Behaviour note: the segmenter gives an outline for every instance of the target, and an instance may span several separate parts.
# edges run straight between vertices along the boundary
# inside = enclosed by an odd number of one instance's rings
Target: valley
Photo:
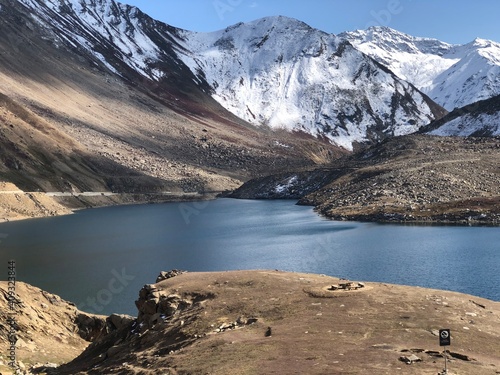
[[[270,182],[300,173],[313,183],[302,192],[283,189],[274,194],[275,186],[257,185],[252,181],[231,196],[258,197],[291,197],[301,199],[301,203],[315,205],[322,214],[336,219],[453,222],[467,223],[477,217],[489,223],[497,223],[498,197],[497,141],[444,140],[445,148],[437,138],[418,140],[420,152],[411,152],[417,138],[399,137],[416,132],[453,136],[459,135],[498,136],[498,96],[448,112],[439,105],[448,105],[429,88],[442,87],[438,77],[481,55],[489,65],[487,76],[494,76],[496,43],[479,41],[466,46],[453,46],[436,40],[412,37],[384,27],[333,36],[286,17],[270,17],[211,33],[196,33],[174,28],[149,18],[136,8],[104,0],[92,5],[69,5],[63,10],[41,0],[20,0],[14,3],[2,2],[0,73],[1,178],[24,192],[64,192],[66,197],[46,196],[36,202],[27,194],[26,209],[17,209],[10,197],[2,196],[3,220],[66,213],[70,210],[104,205],[179,199],[211,198],[220,193],[227,195],[249,180],[267,178]],[[488,92],[481,86],[467,88],[457,105],[493,95],[497,81],[488,79]],[[403,163],[397,151],[382,161],[366,154],[384,152],[389,147],[408,147]],[[424,82],[409,73],[422,61],[433,61]],[[105,192],[113,196],[82,196],[82,192]],[[359,160],[363,160],[362,172],[349,177],[351,168],[359,169]],[[287,43],[288,30],[293,30],[294,45]],[[400,141],[383,143],[396,136]],[[416,88],[430,94],[437,103]],[[469,158],[470,151],[479,157]]]
[[[229,113],[199,88],[192,86],[190,72],[179,73],[181,82],[153,82],[126,68],[120,73],[85,53],[63,45],[54,33],[36,22],[22,4],[4,2],[2,8],[0,45],[3,52],[0,56],[1,160],[0,175],[4,181],[12,183],[25,192],[63,192],[74,193],[94,191],[128,194],[104,200],[71,201],[69,208],[79,208],[97,205],[149,201],[152,194],[167,192],[182,198],[197,193],[232,190],[252,176],[329,161],[345,152],[339,148],[311,137],[255,127]],[[34,216],[41,216],[58,210],[41,210]]]
[[[405,255],[398,241],[391,254],[385,241],[367,237],[365,255],[339,242],[355,243],[374,226],[390,230],[393,226],[365,222],[455,226],[462,230],[497,230],[500,223],[500,43],[479,38],[461,45],[405,34],[385,26],[330,34],[290,17],[270,16],[208,32],[184,30],[156,20],[133,6],[111,0],[0,0],[0,220],[7,229],[0,234],[2,254],[31,264],[30,274],[74,290],[80,301],[69,302],[56,295],[20,281],[26,277],[20,267],[15,299],[9,293],[12,282],[0,282],[0,373],[15,373],[5,354],[9,349],[9,324],[16,329],[19,372],[26,374],[157,374],[160,368],[165,374],[346,373],[381,373],[436,374],[446,354],[455,373],[484,374],[500,373],[500,302],[454,292],[356,280],[357,290],[343,290],[344,278],[323,275],[343,262],[352,273],[356,265],[383,271],[389,266],[403,284],[410,279],[399,255],[419,277],[432,271],[437,240],[422,247],[419,236]],[[79,310],[75,303],[105,296],[107,309],[117,303],[116,274],[120,261],[128,260],[137,282],[159,264],[181,262],[183,256],[208,272],[165,272],[136,292],[137,315],[96,315]],[[219,199],[213,205],[215,217],[198,208],[219,197],[260,200],[293,199],[317,212],[313,219],[290,215],[291,208],[266,207],[262,217],[273,217],[270,225],[258,215],[248,223],[252,207],[245,201]],[[467,266],[449,269],[450,290],[487,272],[470,272],[469,259],[477,257],[477,266],[495,270],[496,253],[453,248],[446,260],[459,258]],[[179,207],[152,205],[158,216],[142,216],[128,207],[116,207],[111,221],[94,209],[66,217],[11,223],[7,221],[66,215],[93,207],[184,201]],[[452,328],[453,348],[443,355],[436,339],[441,327]],[[44,246],[35,233],[53,233],[56,226],[61,237],[48,238]],[[369,257],[381,249],[387,257],[377,268]],[[61,224],[29,231],[14,224]],[[229,217],[227,201],[241,203],[234,217]],[[276,226],[276,233],[256,236],[257,228]],[[241,268],[257,263],[257,271],[220,271]],[[486,280],[487,289],[496,287],[496,273]],[[95,210],[99,220],[77,220]],[[84,223],[69,231],[64,219]],[[46,275],[43,264],[60,262]],[[448,232],[452,247],[461,240]],[[11,253],[21,238],[28,241]],[[295,265],[298,273],[280,270]],[[8,313],[15,309],[15,328]],[[221,217],[232,222],[220,228]],[[426,266],[418,258],[423,254],[429,262]],[[158,257],[145,259],[148,250]],[[382,239],[395,234],[383,231]],[[90,289],[89,277],[98,291]]]

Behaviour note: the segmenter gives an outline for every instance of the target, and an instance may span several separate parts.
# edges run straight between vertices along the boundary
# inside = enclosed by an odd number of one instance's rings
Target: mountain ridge
[[[243,24],[238,24],[215,33],[195,33],[175,28],[153,19],[136,8],[117,3],[113,0],[86,2],[35,0],[19,0],[35,14],[36,21],[58,33],[59,39],[73,47],[83,47],[97,65],[103,65],[112,72],[132,81],[145,77],[161,96],[163,86],[168,85],[172,91],[165,99],[175,104],[177,94],[186,94],[197,100],[206,101],[212,99],[237,117],[256,126],[268,126],[302,132],[326,139],[346,149],[352,149],[355,144],[372,143],[389,136],[409,133],[441,116],[440,112],[428,106],[428,102],[415,87],[399,79],[347,44],[340,42],[337,37],[313,28],[302,22],[284,17],[270,17]]]
[[[184,32],[187,50],[195,51],[189,56],[181,57],[192,71],[201,70],[209,83],[214,87],[216,100],[238,116],[251,123],[304,131],[319,137],[323,137],[350,150],[355,143],[370,143],[386,136],[410,133],[433,117],[439,117],[442,113],[428,106],[429,101],[414,86],[398,79],[391,72],[359,52],[348,43],[334,35],[315,29],[300,21],[290,18],[278,16],[264,18],[211,33]]]
[[[415,91],[416,87],[449,109],[451,101],[456,104],[476,98],[483,99],[500,91],[500,80],[495,73],[500,67],[500,44],[479,38],[466,45],[451,45],[435,39],[414,37],[386,27],[376,27],[333,35],[314,28],[299,20],[281,16],[267,17],[246,23],[239,23],[218,31],[202,33],[179,29],[155,20],[136,7],[109,0],[95,2],[63,0],[17,0],[33,11],[34,20],[62,34],[54,37],[77,48],[83,46],[95,61],[123,78],[133,81],[142,76],[151,81],[150,88],[161,87],[166,80],[174,91],[162,98],[173,104],[180,99],[174,95],[183,93],[204,102],[209,97],[239,118],[258,126],[262,125],[308,133],[349,149],[358,144],[380,141],[387,136],[407,134],[442,116],[443,112],[428,107],[429,99]],[[379,87],[370,86],[376,78],[357,86],[359,77],[381,74],[377,67],[356,55],[356,49],[373,58],[403,80],[392,83],[383,77],[382,86],[395,86],[382,100],[374,100],[373,94]],[[486,84],[474,83],[485,79],[484,74],[479,77],[454,77],[467,65],[482,66],[477,60],[493,63],[486,73]],[[340,75],[332,73],[330,65],[314,62],[324,53],[339,57]],[[345,81],[332,86],[315,76],[315,71],[333,81]],[[421,54],[405,62],[400,56],[410,53]],[[351,106],[334,98],[348,95]],[[467,84],[465,97],[456,94],[459,85],[462,89]],[[357,70],[341,69],[346,65],[358,66]],[[395,52],[400,61],[386,57]],[[345,77],[352,77],[352,86],[346,83]],[[290,82],[297,82],[303,87],[291,87]],[[457,81],[454,87],[445,86],[451,81]],[[395,93],[401,97],[395,100],[389,98]],[[427,65],[414,69],[425,60]],[[342,59],[342,54],[354,55]]]
[[[284,17],[268,17],[248,23],[240,23],[212,33],[197,33],[172,27],[153,19],[136,8],[109,0],[0,0],[0,70],[1,94],[42,119],[61,134],[69,137],[82,151],[82,165],[64,164],[76,173],[61,173],[50,155],[42,154],[40,169],[53,173],[43,185],[39,174],[31,167],[19,172],[15,165],[36,165],[32,158],[29,164],[20,163],[24,155],[43,148],[41,137],[24,142],[25,148],[3,156],[2,178],[23,175],[24,181],[14,181],[17,186],[34,190],[60,189],[79,192],[98,186],[100,190],[119,192],[162,192],[185,193],[232,190],[248,179],[269,174],[308,169],[325,164],[346,153],[393,137],[415,132],[447,113],[411,83],[396,76],[388,66],[362,52],[347,38],[326,33],[297,20]],[[430,40],[429,51],[442,55],[454,47]],[[7,110],[0,122],[7,129],[13,125],[13,115]],[[478,39],[468,47],[486,46],[489,42]],[[69,151],[56,157],[65,160],[73,160]],[[11,141],[20,138],[9,130]]]
[[[15,181],[19,188],[29,191],[72,191],[79,192],[87,190],[147,193],[162,191],[177,193],[231,190],[250,177],[274,170],[323,162],[343,152],[335,147],[312,138],[259,129],[234,116],[222,107],[194,81],[194,76],[173,54],[165,68],[171,75],[158,81],[141,75],[119,60],[120,54],[113,61],[115,70],[120,69],[120,74],[115,73],[88,51],[84,45],[63,44],[56,36],[61,20],[52,24],[40,23],[33,18],[37,13],[23,4],[39,4],[44,2],[31,0],[22,3],[0,0],[0,92],[11,102],[24,109],[73,142],[83,152],[82,167],[74,166],[73,174],[55,172],[41,185],[39,177],[41,171],[55,171],[52,165],[61,156],[42,155],[34,162],[42,165],[36,173],[30,168],[19,171],[14,168],[23,157],[19,150],[2,158],[2,178],[8,181],[14,172],[22,176],[23,182]],[[36,133],[25,136],[24,153],[32,154],[36,150],[52,150],[42,147],[44,140]],[[4,105],[5,116],[0,119],[3,128],[16,130],[15,115]],[[103,36],[92,40],[103,49],[111,45]],[[63,17],[48,7],[43,14],[49,18]],[[80,171],[93,164],[93,176]],[[10,130],[8,141],[19,142]],[[69,3],[53,1],[50,6]]]
[[[466,44],[458,45],[449,44],[432,38],[415,37],[387,27],[372,27],[366,30],[359,30],[338,34],[345,38],[362,51],[374,58],[393,71],[401,78],[408,80],[439,104],[449,110],[459,107],[500,94],[500,43],[493,41],[478,38]]]
[[[419,133],[444,136],[466,136],[489,137],[500,136],[500,95],[498,95],[454,110],[438,120],[432,122],[428,125],[420,129]]]

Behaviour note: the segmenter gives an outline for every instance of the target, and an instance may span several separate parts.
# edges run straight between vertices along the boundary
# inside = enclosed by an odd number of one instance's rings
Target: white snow
[[[280,193],[282,193],[290,191],[291,189],[298,180],[298,177],[296,176],[291,176],[285,184],[278,184],[275,188],[275,192],[279,194]]]
[[[483,132],[487,129],[494,136],[500,136],[500,112],[497,112],[492,114],[483,113],[476,116],[469,114],[459,117],[446,123],[436,130],[429,132],[429,134],[443,136],[470,136],[477,132]]]
[[[79,47],[84,47],[99,60],[114,72],[117,72],[105,59],[103,55],[95,51],[94,46],[102,36],[109,43],[113,43],[120,50],[123,61],[129,66],[143,75],[151,79],[156,80],[162,77],[162,73],[157,71],[150,71],[148,62],[157,60],[159,56],[159,51],[156,45],[142,30],[137,17],[133,17],[138,13],[137,8],[131,7],[109,0],[99,0],[95,1],[85,0],[78,1],[74,0],[63,0],[59,1],[45,0],[44,3],[48,10],[40,7],[36,0],[18,0],[27,6],[38,11],[33,12],[33,17],[41,24],[45,23],[56,25],[68,35],[59,34],[55,37],[63,38],[74,45],[69,36],[78,42]],[[75,13],[67,15],[60,11],[62,4],[72,8]],[[59,17],[54,17],[50,10],[57,13]],[[67,23],[74,25],[74,28],[67,28]],[[83,26],[83,31],[79,27]]]
[[[408,81],[448,109],[500,94],[500,43],[478,39],[466,45],[452,45],[433,39],[413,37],[385,27],[376,27],[363,31],[355,31],[337,36],[314,29],[302,22],[286,17],[268,17],[248,23],[242,23],[211,33],[197,33],[179,29],[174,33],[163,31],[159,22],[149,27],[161,38],[176,40],[181,48],[173,46],[179,59],[190,68],[195,77],[193,82],[202,83],[205,79],[213,89],[213,97],[225,108],[239,117],[255,125],[299,131],[326,138],[338,145],[351,150],[354,143],[372,141],[384,136],[401,135],[412,133],[433,120],[433,115],[423,96]],[[103,54],[95,51],[95,45],[116,47],[116,57],[147,78],[158,81],[168,74],[156,65],[167,54],[146,33],[139,9],[108,0],[18,0],[33,10],[33,19],[48,30],[50,24],[63,32],[54,33],[54,44],[68,43],[77,48],[84,48],[113,72],[120,74]],[[383,69],[368,55],[390,69]],[[62,12],[62,6],[72,9],[74,12]],[[404,103],[394,105],[399,98]]]
[[[500,44],[495,42],[482,39],[476,39],[471,43],[463,45],[451,45],[435,39],[414,37],[386,27],[374,27],[367,30],[359,30],[339,35],[347,39],[363,52],[374,58],[386,66],[401,78],[409,81],[435,101],[449,110],[459,107],[500,94]]]
[[[395,92],[410,92],[418,103],[420,113],[409,116],[399,107],[393,115],[399,126],[388,129],[388,133],[403,134],[416,131],[419,127],[428,123],[432,115],[422,96],[406,83],[398,80],[392,75],[382,70],[363,54],[348,45],[341,57],[335,55],[342,40],[335,36],[312,28],[302,22],[284,17],[269,17],[245,24],[239,24],[226,29],[211,33],[184,32],[184,47],[192,53],[178,55],[193,72],[200,69],[205,73],[207,80],[215,89],[214,98],[229,111],[253,124],[302,131],[319,136],[325,136],[335,143],[350,150],[354,142],[366,142],[368,129],[378,121],[384,122],[390,128],[388,118],[392,111],[392,99]],[[372,109],[377,119],[367,114],[368,107]],[[345,118],[345,125],[340,124],[339,117]]]

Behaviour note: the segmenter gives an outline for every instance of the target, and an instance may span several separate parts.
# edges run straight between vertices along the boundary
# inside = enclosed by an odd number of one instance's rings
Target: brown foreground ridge
[[[156,284],[145,285],[140,291],[136,304],[139,310],[136,320],[116,315],[103,321],[107,327],[89,339],[94,342],[87,347],[77,336],[78,327],[65,326],[57,321],[71,322],[78,314],[73,306],[45,293],[22,293],[22,307],[17,315],[21,321],[28,312],[35,320],[18,325],[26,346],[37,345],[37,350],[19,350],[17,357],[27,369],[37,362],[60,362],[65,357],[77,357],[66,365],[27,370],[36,373],[63,374],[371,374],[439,374],[444,368],[443,348],[439,346],[438,329],[451,329],[451,346],[447,347],[448,374],[500,374],[500,303],[459,293],[413,287],[345,280],[323,275],[282,272],[277,271],[238,271],[205,273],[161,272]],[[7,352],[5,337],[6,321],[2,321],[1,340],[2,354]],[[30,331],[34,345],[24,338]],[[2,312],[6,303],[3,293]],[[53,315],[58,308],[62,315]]]
[[[75,358],[93,341],[117,328],[111,324],[111,317],[108,318],[79,311],[73,303],[65,301],[58,296],[22,282],[16,282],[14,287],[11,283],[0,281],[0,374],[4,375],[14,373],[9,365],[11,363],[10,340],[13,333],[16,341],[15,358],[19,373],[23,374],[32,373],[28,370],[33,367],[42,368],[54,368]],[[15,295],[10,293],[15,288]]]

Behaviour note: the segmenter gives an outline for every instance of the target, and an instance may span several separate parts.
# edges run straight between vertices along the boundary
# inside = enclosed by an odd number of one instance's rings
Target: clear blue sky
[[[246,22],[267,16],[281,15],[295,18],[305,22],[311,26],[333,34],[358,29],[364,29],[372,25],[384,25],[415,36],[432,37],[450,43],[467,43],[478,37],[500,42],[500,0],[495,0],[117,0],[120,2],[136,6],[152,17],[174,26],[194,31],[215,31],[240,22]]]

